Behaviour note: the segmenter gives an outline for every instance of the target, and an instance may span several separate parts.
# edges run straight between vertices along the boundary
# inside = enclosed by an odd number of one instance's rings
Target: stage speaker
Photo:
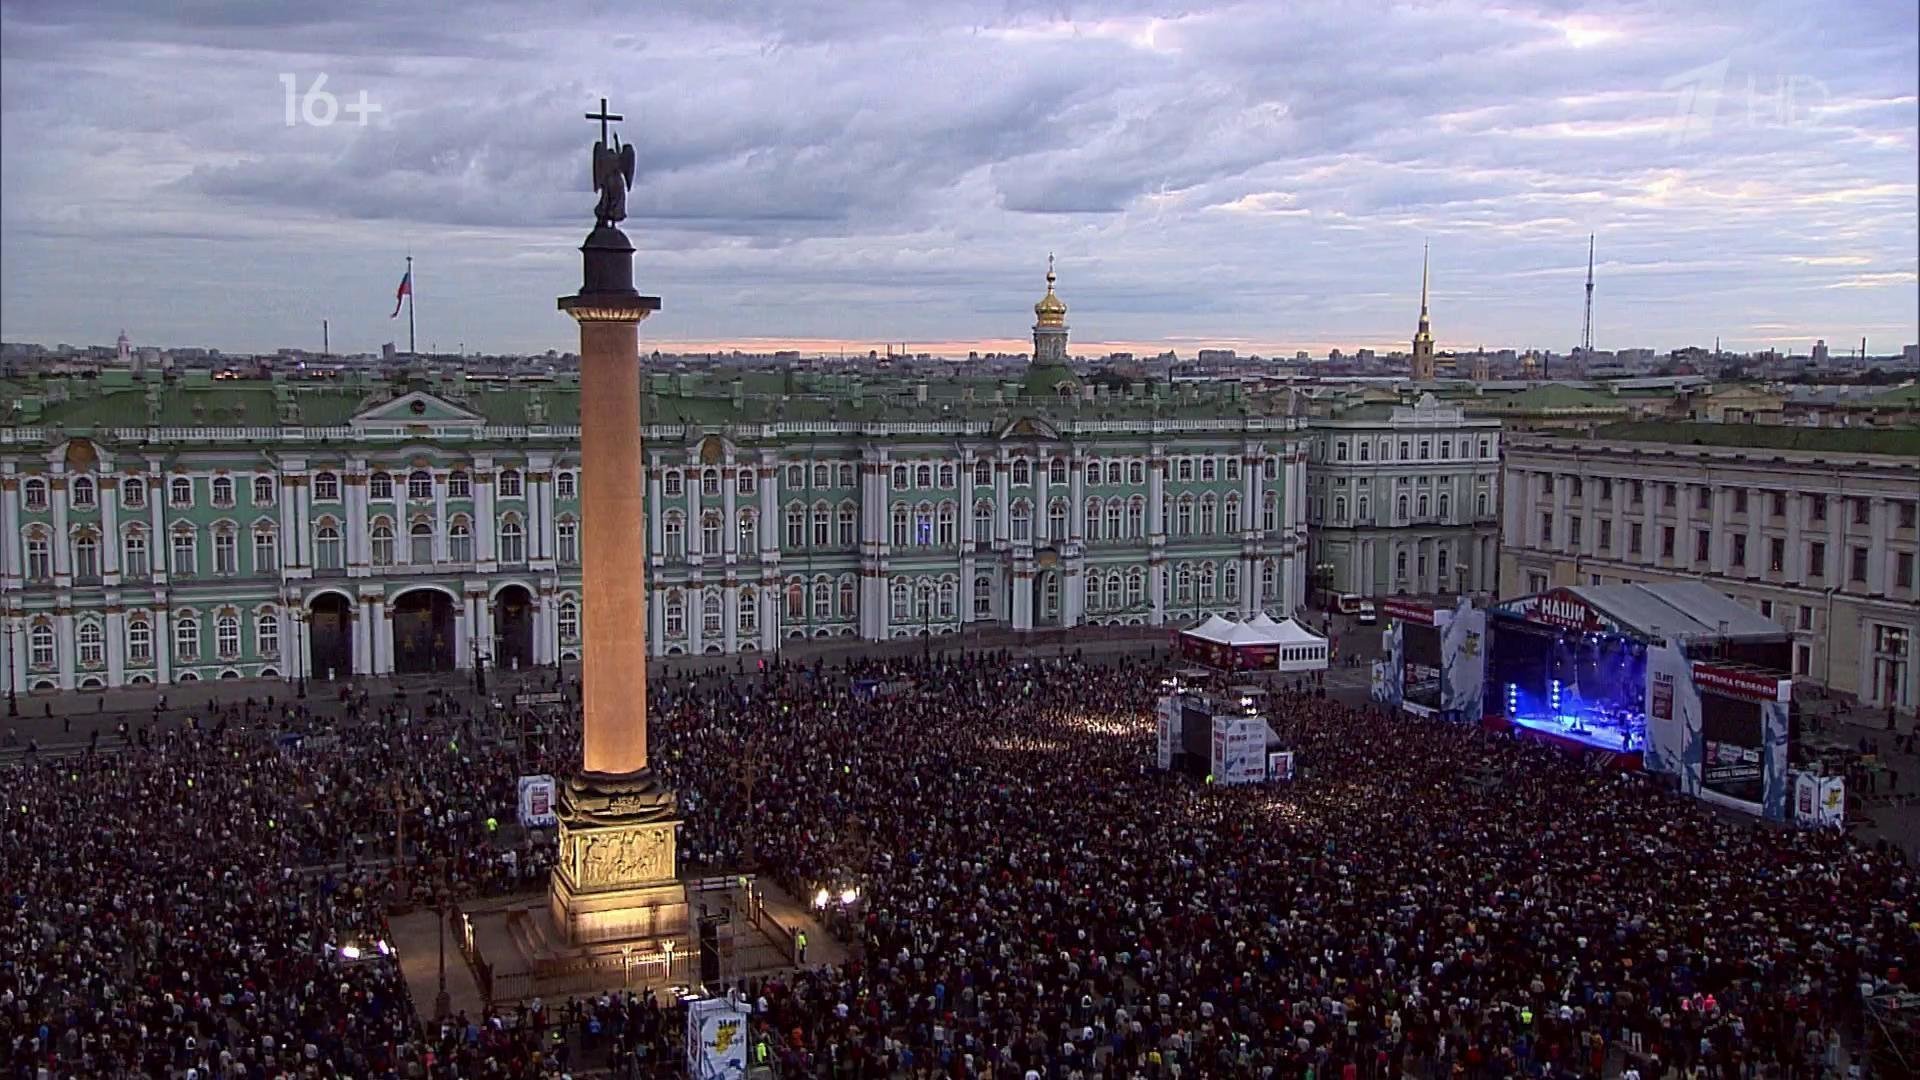
[[[720,980],[720,957],[717,921],[709,917],[699,920],[700,976],[702,983],[711,986],[717,986]]]

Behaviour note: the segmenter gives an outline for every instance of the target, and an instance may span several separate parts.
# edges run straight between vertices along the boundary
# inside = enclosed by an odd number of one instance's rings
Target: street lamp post
[[[478,635],[475,635],[471,643],[473,658],[474,680],[474,688],[477,695],[484,698],[487,693],[485,675],[485,660],[479,648]]]
[[[443,860],[439,886],[437,892],[437,921],[439,925],[438,960],[438,986],[434,1006],[434,1019],[443,1020],[450,1015],[450,996],[447,983],[446,962],[446,930],[449,917],[448,908],[449,894],[445,879],[445,869]]]

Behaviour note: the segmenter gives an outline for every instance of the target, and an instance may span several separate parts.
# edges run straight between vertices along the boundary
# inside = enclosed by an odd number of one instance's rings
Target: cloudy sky
[[[576,333],[552,302],[578,283],[577,245],[591,219],[586,111],[607,95],[641,159],[628,222],[643,285],[665,299],[645,335],[668,345],[1009,347],[1026,335],[1048,252],[1056,252],[1077,348],[1222,345],[1262,351],[1403,345],[1415,326],[1422,242],[1432,242],[1434,330],[1441,347],[1575,345],[1589,232],[1597,234],[1596,345],[1806,347],[1817,337],[1887,352],[1920,336],[1916,219],[1917,56],[1913,1],[1510,3],[1152,5],[896,0],[649,0],[645,4],[0,0],[0,338],[44,342],[110,342],[123,326],[138,343],[318,347],[323,317],[340,352],[405,341],[405,321],[387,318],[406,254],[416,256],[420,346],[499,350],[566,349]]]

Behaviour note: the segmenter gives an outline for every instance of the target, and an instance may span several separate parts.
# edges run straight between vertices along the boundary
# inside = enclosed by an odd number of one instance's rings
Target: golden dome
[[[1047,288],[1045,295],[1033,306],[1038,325],[1046,327],[1061,327],[1065,325],[1066,306],[1053,291],[1056,278],[1053,267],[1053,259],[1050,254],[1048,269],[1046,276]]]

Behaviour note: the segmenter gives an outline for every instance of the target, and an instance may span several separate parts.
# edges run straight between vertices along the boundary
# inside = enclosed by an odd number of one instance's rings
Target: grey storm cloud
[[[629,224],[649,286],[669,301],[647,330],[667,341],[975,341],[1020,338],[1048,251],[1057,252],[1078,341],[1148,344],[1222,340],[1278,348],[1397,344],[1410,332],[1421,242],[1434,242],[1436,332],[1444,344],[1569,345],[1577,332],[1586,233],[1599,234],[1601,345],[1670,347],[1718,336],[1739,346],[1916,337],[1916,41],[1910,0],[1849,4],[1664,3],[1198,4],[774,0],[446,4],[0,0],[0,337],[105,342],[126,326],[137,341],[263,348],[299,343],[325,317],[349,349],[378,345],[402,256],[416,256],[424,340],[510,350],[565,346],[550,297],[568,291],[590,205],[584,112],[607,96],[640,154]],[[320,77],[343,102],[362,92],[377,109],[364,123],[288,124],[287,80],[304,93]]]

